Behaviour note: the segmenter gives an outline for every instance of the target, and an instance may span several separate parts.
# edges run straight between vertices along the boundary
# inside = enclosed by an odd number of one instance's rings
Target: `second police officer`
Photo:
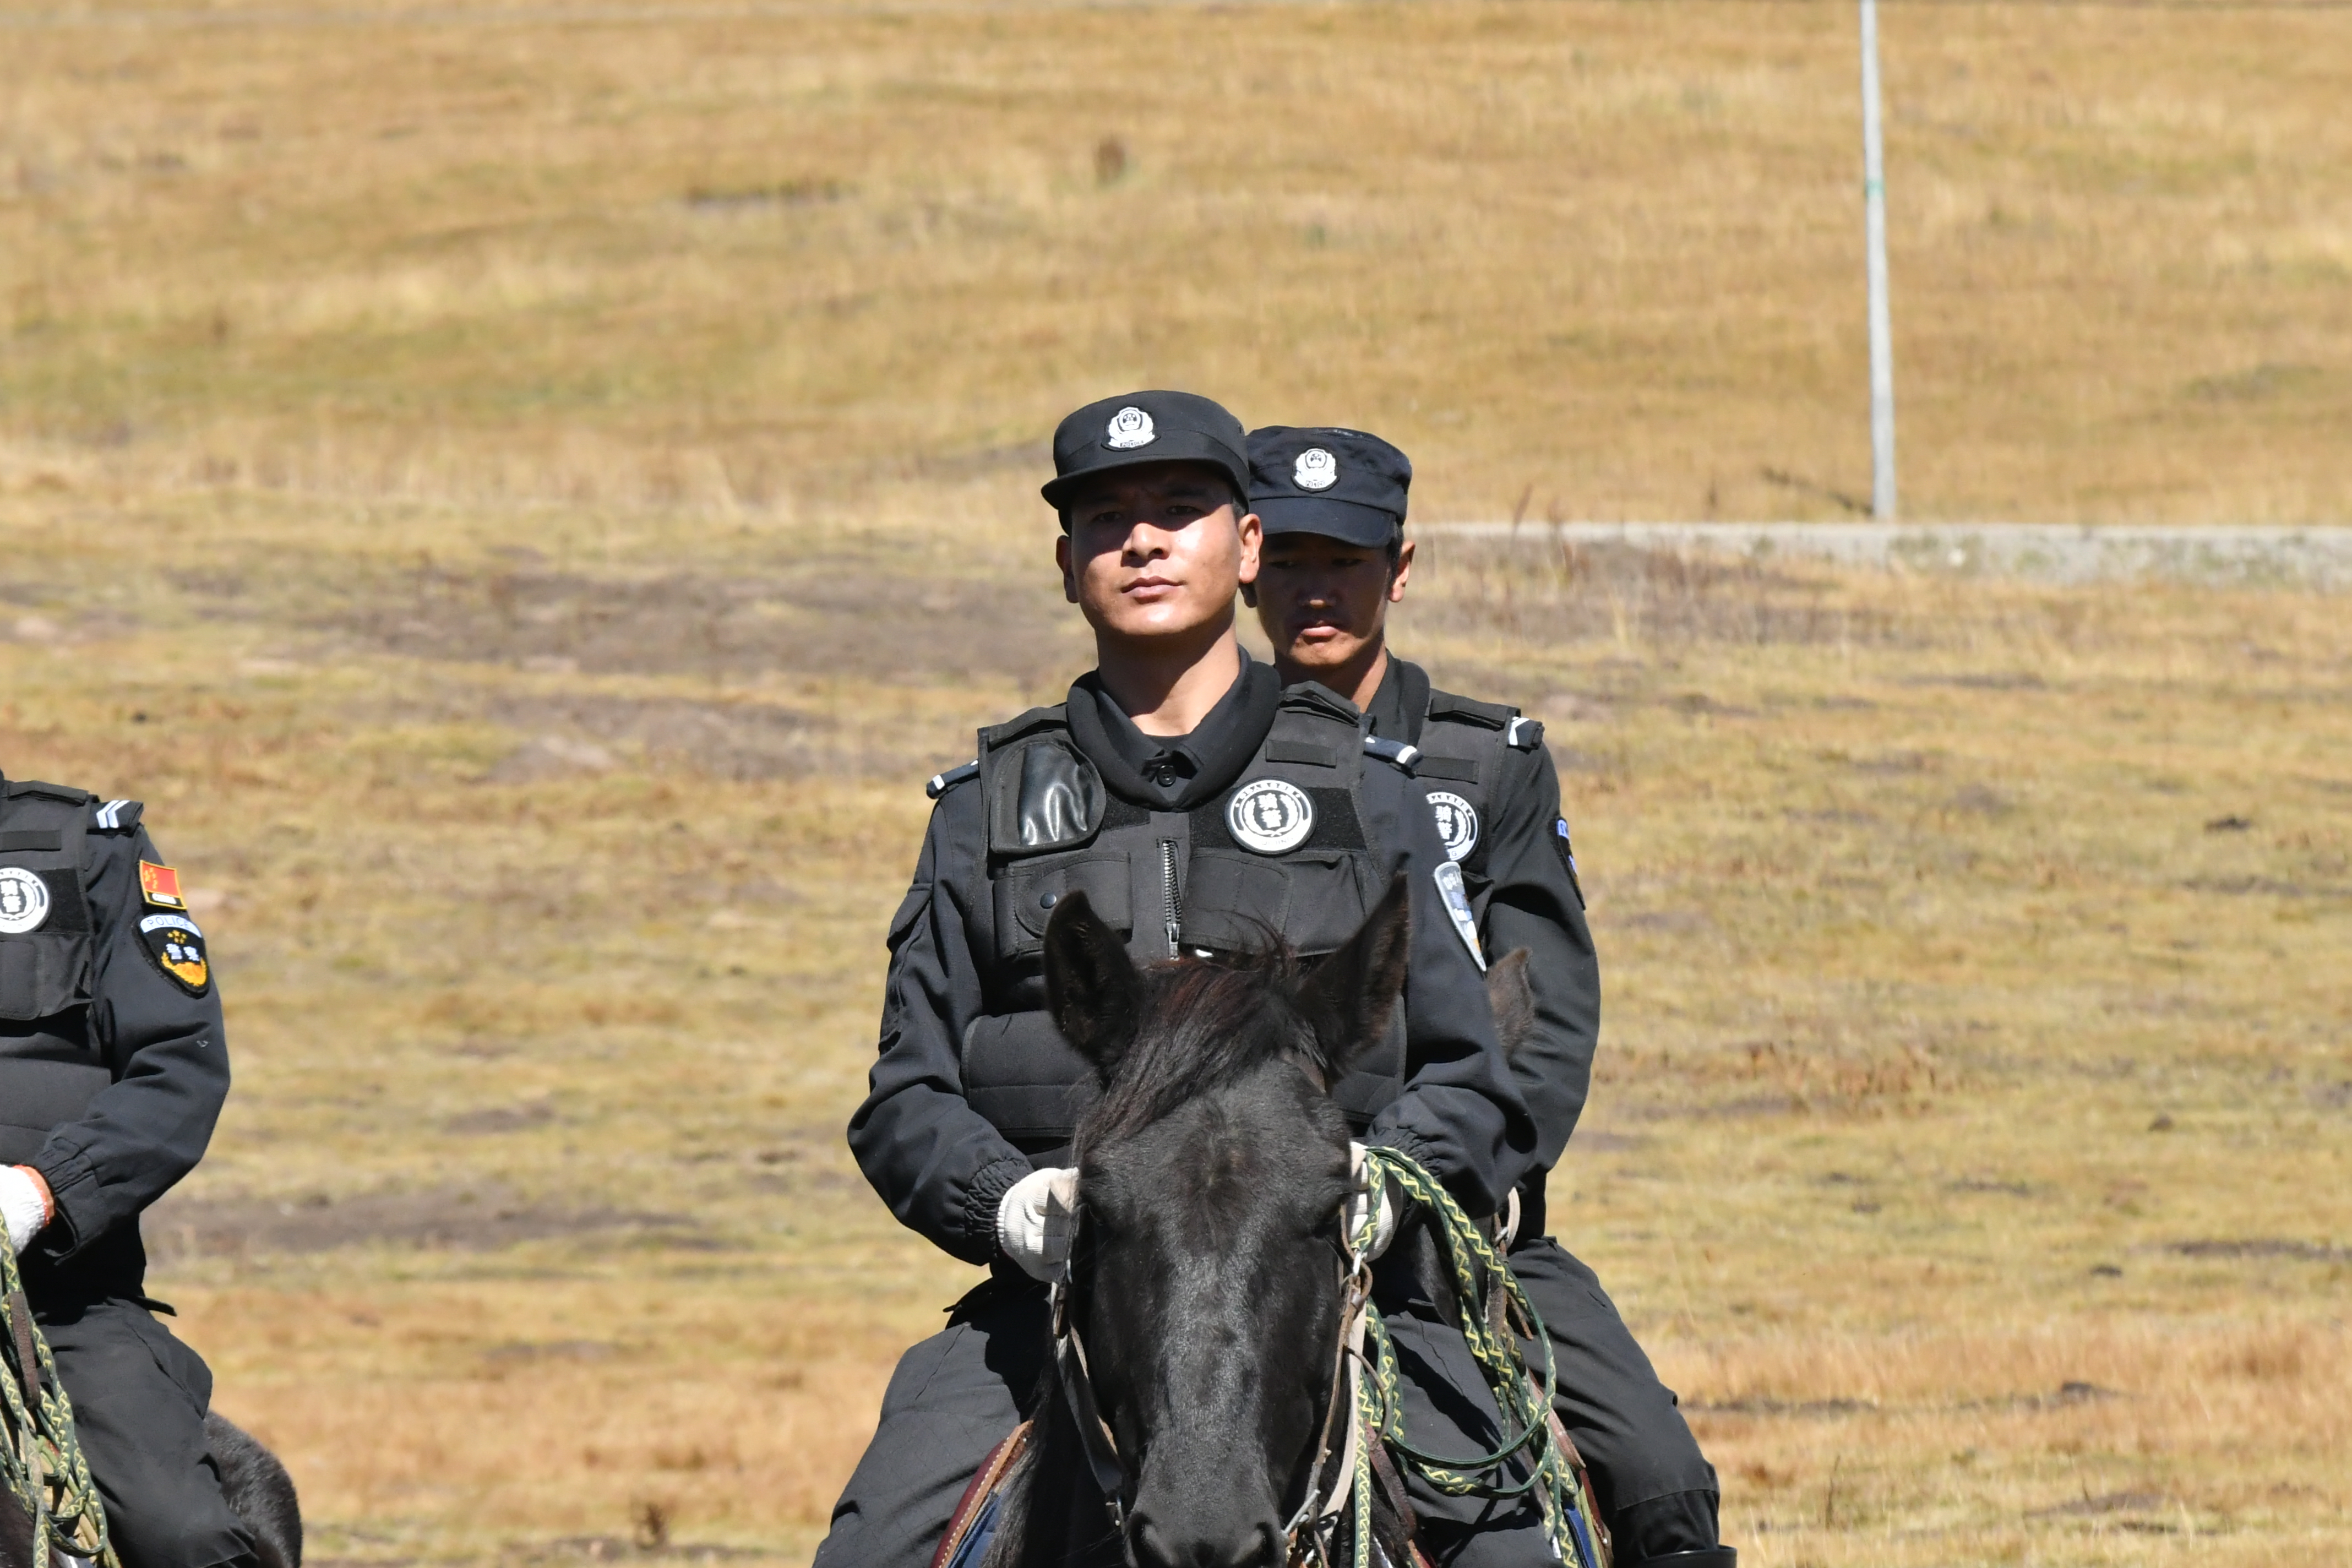
[[[1538,1126],[1538,1161],[1519,1184],[1512,1266],[1551,1336],[1559,1371],[1557,1411],[1587,1460],[1623,1568],[1731,1568],[1737,1554],[1718,1543],[1717,1480],[1675,1405],[1592,1272],[1546,1233],[1545,1177],[1566,1146],[1584,1103],[1599,1031],[1599,973],[1555,773],[1538,725],[1512,708],[1438,690],[1422,668],[1386,651],[1385,612],[1406,593],[1414,547],[1402,537],[1412,465],[1393,445],[1354,429],[1268,427],[1251,433],[1251,506],[1262,521],[1261,565],[1249,596],[1285,682],[1317,682],[1360,706],[1376,735],[1419,748],[1415,765],[1448,853],[1462,869],[1487,955],[1526,948],[1536,1027],[1513,1057],[1516,1079]]]
[[[862,1170],[898,1218],[959,1258],[991,1266],[992,1277],[955,1306],[947,1330],[907,1352],[887,1387],[876,1435],[836,1504],[816,1568],[924,1568],[970,1477],[1016,1422],[1046,1347],[1045,1201],[1065,1173],[1091,1068],[1062,1039],[1045,1009],[1042,941],[1055,902],[1081,889],[1141,962],[1255,947],[1270,925],[1308,958],[1333,951],[1357,928],[1394,873],[1412,887],[1412,949],[1401,1016],[1389,1039],[1333,1090],[1363,1140],[1412,1154],[1477,1215],[1496,1213],[1535,1155],[1537,1132],[1498,1044],[1469,940],[1469,906],[1401,742],[1367,739],[1355,706],[1312,684],[1284,690],[1273,668],[1249,659],[1234,637],[1235,591],[1258,567],[1244,427],[1214,402],[1177,392],[1140,392],[1081,408],[1057,429],[1046,499],[1063,518],[1056,554],[1066,593],[1094,629],[1098,664],[1059,702],[981,731],[979,760],[932,781],[935,806],[909,891],[893,921],[878,1058],[848,1138]],[[1530,1568],[1550,1557],[1531,1508],[1496,1525],[1417,1491],[1434,1555],[1466,1567]],[[1458,1338],[1425,1317],[1395,1324],[1444,1388],[1406,1388],[1409,1419],[1444,1451],[1478,1447],[1446,1415],[1484,1393]]]

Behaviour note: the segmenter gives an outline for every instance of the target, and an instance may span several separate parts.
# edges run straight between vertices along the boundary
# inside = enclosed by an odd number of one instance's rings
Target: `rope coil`
[[[48,1552],[121,1568],[109,1539],[103,1504],[77,1439],[70,1401],[58,1374],[53,1356],[34,1319],[13,1247],[0,1235],[0,1485],[34,1518],[36,1549],[46,1563]]]
[[[1571,1568],[1609,1568],[1609,1539],[1580,1458],[1554,1413],[1558,1369],[1543,1322],[1500,1255],[1451,1194],[1414,1160],[1391,1148],[1367,1148],[1367,1181],[1391,1180],[1404,1195],[1427,1206],[1443,1243],[1461,1310],[1460,1330],[1502,1416],[1507,1440],[1487,1452],[1464,1457],[1441,1456],[1414,1446],[1406,1436],[1401,1386],[1392,1342],[1377,1310],[1366,1300],[1362,1305],[1363,1348],[1351,1356],[1358,1421],[1406,1468],[1446,1495],[1507,1499],[1534,1496],[1556,1558]],[[1355,1568],[1374,1568],[1370,1510],[1372,1444],[1356,1444],[1349,1510]],[[1372,1205],[1360,1231],[1346,1238],[1352,1254],[1360,1259],[1371,1242],[1377,1205]],[[1543,1373],[1538,1384],[1519,1346],[1522,1336],[1542,1348]],[[1517,1481],[1506,1478],[1514,1468],[1525,1472]]]

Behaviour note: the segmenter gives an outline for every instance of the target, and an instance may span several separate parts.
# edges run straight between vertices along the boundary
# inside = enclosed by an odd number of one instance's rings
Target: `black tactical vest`
[[[111,1082],[111,1071],[89,1041],[86,1023],[93,956],[93,921],[82,878],[83,838],[94,797],[84,792],[40,783],[7,782],[0,791],[0,1165],[28,1163],[56,1127],[80,1118],[97,1094]]]
[[[1508,750],[1535,751],[1542,742],[1542,724],[1521,717],[1517,709],[1432,690],[1416,743],[1422,753],[1413,769],[1430,799],[1447,853],[1462,867],[1473,910],[1482,925],[1494,884],[1487,871],[1487,834],[1492,825],[1493,793],[1500,784]]]
[[[1276,932],[1309,962],[1332,952],[1355,932],[1385,889],[1386,847],[1370,840],[1360,787],[1368,756],[1356,710],[1314,687],[1286,690],[1266,738],[1232,786],[1216,799],[1186,812],[1155,811],[1112,795],[1073,740],[1063,706],[1035,710],[981,733],[977,786],[983,794],[993,952],[983,986],[989,1011],[968,1027],[961,1048],[966,1099],[1014,1144],[1032,1155],[1065,1147],[1093,1093],[1091,1066],[1064,1040],[1044,1010],[1043,938],[1052,910],[1065,894],[1083,889],[1095,912],[1122,935],[1137,963],[1253,949]],[[1404,1066],[1402,1013],[1385,1038],[1332,1093],[1359,1127],[1401,1093]]]

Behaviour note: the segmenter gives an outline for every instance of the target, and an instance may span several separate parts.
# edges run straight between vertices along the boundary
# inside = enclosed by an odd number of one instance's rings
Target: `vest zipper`
[[[1181,931],[1181,909],[1176,840],[1163,839],[1160,844],[1166,917],[1165,929],[1169,957],[1178,957]]]

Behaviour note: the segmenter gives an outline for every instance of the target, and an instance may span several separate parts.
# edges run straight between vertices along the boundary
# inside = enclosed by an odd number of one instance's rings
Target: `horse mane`
[[[1264,944],[1252,951],[1210,958],[1188,958],[1154,964],[1141,973],[1144,996],[1139,1036],[1119,1060],[1102,1095],[1082,1118],[1075,1139],[1079,1158],[1092,1147],[1141,1131],[1192,1100],[1240,1080],[1268,1062],[1297,1054],[1308,1032],[1293,996],[1301,971],[1295,951],[1271,931]]]

